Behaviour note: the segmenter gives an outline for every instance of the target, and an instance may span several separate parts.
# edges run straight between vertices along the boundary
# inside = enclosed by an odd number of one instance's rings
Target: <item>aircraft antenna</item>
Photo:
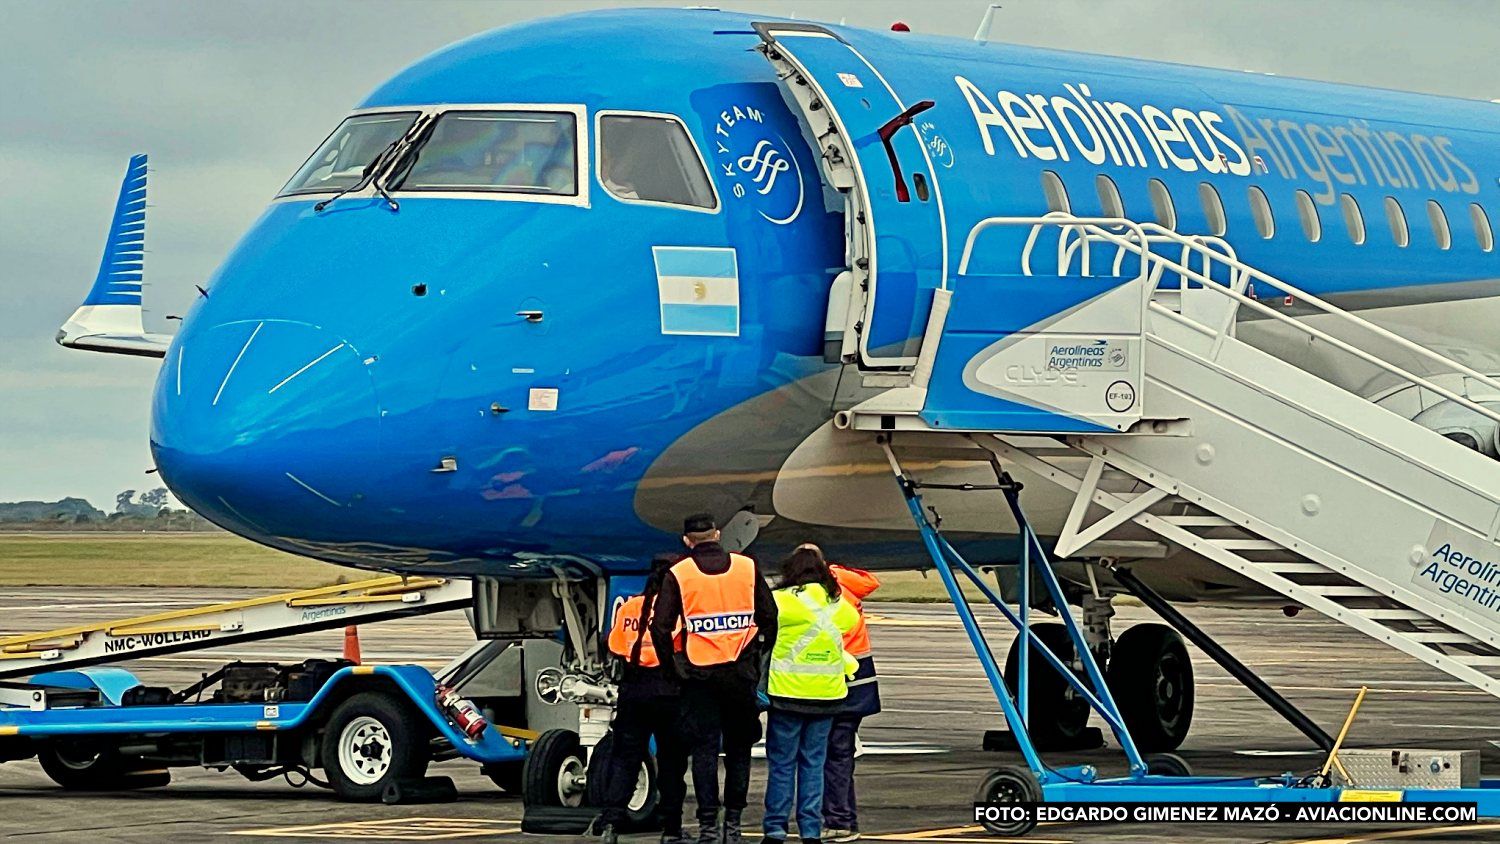
[[[986,10],[977,29],[973,39],[978,42],[988,42],[995,12],[1002,7],[997,3],[991,3]]]

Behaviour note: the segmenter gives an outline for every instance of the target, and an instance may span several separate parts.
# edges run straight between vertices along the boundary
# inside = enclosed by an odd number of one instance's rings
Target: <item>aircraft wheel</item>
[[[320,747],[320,759],[330,785],[340,799],[353,802],[373,802],[381,800],[387,786],[399,780],[417,779],[424,776],[428,762],[428,736],[420,715],[398,700],[379,692],[362,692],[352,696],[336,708],[326,725]]]
[[[631,826],[645,824],[655,813],[659,799],[656,765],[653,757],[647,756],[641,763],[631,795],[627,802],[627,815]],[[613,732],[606,734],[590,755],[587,767],[587,803],[593,806],[603,806],[608,800],[608,768],[610,756],[613,752]]]
[[[587,768],[577,732],[561,729],[545,731],[529,748],[523,771],[523,803],[528,806],[559,806],[573,808],[583,805],[586,794]]]
[[[1172,751],[1179,747],[1185,738],[1191,724],[1194,706],[1194,683],[1192,665],[1185,645],[1174,629],[1162,624],[1149,623],[1132,626],[1120,636],[1113,646],[1106,679],[1125,722],[1139,750],[1144,753]]]
[[[1068,749],[1077,745],[1089,719],[1090,707],[1086,700],[1073,694],[1068,682],[1054,669],[1033,645],[1030,655],[1028,708],[1030,737],[1039,750]],[[1057,623],[1032,624],[1033,633],[1065,663],[1071,662],[1076,654],[1065,626]],[[1014,695],[1019,685],[1019,637],[1012,645],[1005,664],[1004,675],[1008,687]]]
[[[1041,786],[1032,771],[1022,766],[1006,766],[992,771],[983,779],[974,797],[974,803],[1017,804],[1022,803],[1040,803],[1043,799]],[[981,825],[991,834],[1007,837],[1023,836],[1036,827],[1035,816],[1015,819],[991,819],[981,820]]]
[[[170,774],[165,770],[138,770],[139,761],[122,755],[113,747],[85,740],[54,740],[46,743],[37,750],[38,760],[45,773],[64,789],[86,791],[129,790],[165,786],[170,782]]]

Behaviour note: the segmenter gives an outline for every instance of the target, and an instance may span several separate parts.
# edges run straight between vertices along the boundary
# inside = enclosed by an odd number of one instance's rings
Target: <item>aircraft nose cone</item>
[[[221,324],[183,337],[162,365],[153,406],[152,449],[162,477],[182,501],[219,522],[251,533],[310,539],[334,539],[363,498],[379,459],[380,415],[368,361],[348,342],[314,326],[301,322],[244,320]]]

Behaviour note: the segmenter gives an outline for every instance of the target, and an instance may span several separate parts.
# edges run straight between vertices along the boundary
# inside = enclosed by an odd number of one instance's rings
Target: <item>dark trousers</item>
[[[687,753],[680,734],[679,703],[677,696],[652,696],[643,698],[625,698],[620,701],[612,726],[612,747],[609,761],[605,808],[600,812],[605,823],[618,824],[625,820],[628,804],[636,786],[642,763],[650,753],[650,741],[654,737],[656,744],[657,778],[660,799],[658,812],[666,832],[680,832],[686,785]]]
[[[863,717],[856,715],[836,715],[833,720],[833,724],[829,734],[827,756],[824,769],[823,820],[825,829],[858,830],[857,809],[854,781],[856,735]]]
[[[681,712],[684,735],[692,760],[693,783],[700,819],[715,814],[721,806],[729,810],[743,810],[747,804],[751,763],[751,748],[760,738],[760,724],[753,683],[736,678],[723,680],[684,680],[681,687]],[[722,802],[719,785],[719,755],[722,748],[725,770]]]

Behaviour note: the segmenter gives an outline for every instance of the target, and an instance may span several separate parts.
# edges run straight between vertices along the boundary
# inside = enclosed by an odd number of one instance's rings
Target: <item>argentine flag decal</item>
[[[739,295],[736,251],[732,248],[655,246],[653,252],[658,283],[662,334],[674,335],[739,336]]]

